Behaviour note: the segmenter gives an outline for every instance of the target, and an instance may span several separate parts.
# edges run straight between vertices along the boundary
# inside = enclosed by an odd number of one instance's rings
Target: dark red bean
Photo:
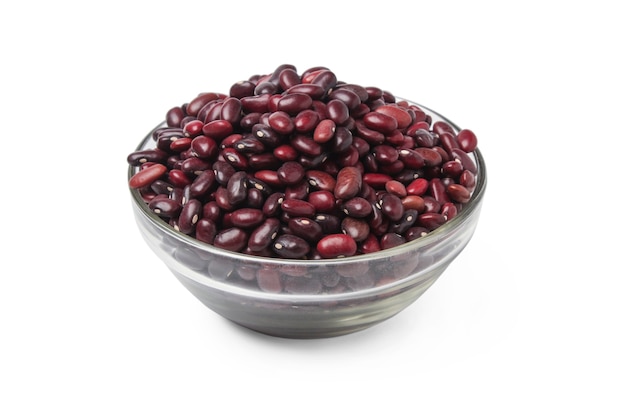
[[[185,173],[190,174],[199,175],[204,171],[211,168],[211,164],[207,161],[196,157],[190,157],[182,161],[180,169]]]
[[[402,204],[405,211],[411,209],[415,209],[420,213],[425,210],[425,203],[423,198],[419,196],[415,195],[408,195],[402,199]]]
[[[324,97],[326,92],[321,86],[312,84],[299,84],[291,87],[284,92],[287,94],[292,94],[297,93],[306,94],[314,100],[318,100]]]
[[[385,184],[385,190],[389,193],[393,194],[401,198],[405,197],[407,196],[407,192],[406,188],[402,182],[395,180],[391,180]]]
[[[284,162],[281,167],[277,169],[277,174],[279,179],[283,184],[288,185],[296,184],[300,182],[304,179],[305,175],[305,170],[299,163],[292,161]]]
[[[260,123],[258,123],[252,127],[252,133],[260,140],[269,147],[273,147],[278,146],[281,140],[277,132],[273,130],[270,126]]]
[[[465,152],[470,153],[476,149],[477,145],[477,138],[473,131],[466,129],[462,129],[457,136],[457,141],[459,145],[459,148]]]
[[[213,245],[219,248],[237,252],[241,251],[247,244],[248,236],[246,232],[242,229],[236,227],[232,227],[221,231],[216,234],[214,238]]]
[[[204,243],[213,244],[215,237],[217,233],[217,228],[215,222],[211,220],[206,218],[202,218],[197,222],[195,229],[195,238]]]
[[[305,176],[311,186],[318,190],[334,191],[336,184],[336,179],[330,174],[326,172],[317,170],[310,170],[305,172]]]
[[[349,129],[342,126],[338,126],[335,130],[335,134],[328,143],[328,145],[333,153],[341,153],[345,152],[349,149],[353,142],[353,136]],[[358,150],[355,148],[357,155],[357,160],[360,156]]]
[[[210,220],[216,223],[220,219],[221,213],[221,209],[215,201],[210,201],[203,205],[202,217]]]
[[[179,169],[171,169],[168,173],[168,180],[173,186],[181,189],[188,185],[193,181],[188,177],[186,173]]]
[[[358,150],[354,147],[350,145],[348,148],[336,157],[336,161],[339,166],[344,167],[355,167],[359,162],[359,157]]]
[[[414,137],[415,141],[418,146],[428,148],[432,148],[435,144],[435,139],[431,132],[426,129],[422,128],[421,127],[412,132],[410,134],[408,130],[407,133]]]
[[[265,201],[265,196],[263,192],[256,188],[250,188],[250,186],[247,190],[247,205],[252,208],[262,208]]]
[[[362,179],[361,171],[354,167],[344,167],[339,171],[334,189],[335,196],[340,199],[348,199],[357,195],[361,189]]]
[[[253,208],[241,208],[232,212],[230,220],[234,226],[242,228],[248,228],[257,226],[261,224],[265,219],[265,217],[262,210]]]
[[[270,94],[263,94],[259,95],[255,95],[240,98],[243,110],[248,113],[264,113],[268,111],[268,106]]]
[[[270,114],[268,118],[268,123],[271,128],[278,133],[283,135],[287,135],[293,132],[295,128],[295,126],[293,121],[289,114],[283,111],[278,111]]]
[[[434,212],[437,213],[439,212],[441,207],[441,203],[431,196],[427,195],[422,196],[424,203],[424,212],[430,213]]]
[[[406,231],[404,235],[407,241],[412,241],[418,238],[426,236],[429,232],[429,230],[423,227],[419,226],[413,226]]]
[[[313,217],[315,214],[315,207],[310,203],[306,201],[294,199],[283,199],[281,206],[282,210],[289,215],[295,217]]]
[[[275,148],[273,151],[274,156],[279,160],[284,162],[288,161],[292,161],[296,160],[299,154],[291,145],[287,144],[283,144]]]
[[[237,125],[242,117],[242,105],[239,99],[235,97],[230,97],[225,99],[221,108],[220,118],[231,123],[233,125]]]
[[[181,210],[178,220],[178,227],[181,232],[187,234],[192,234],[195,230],[196,225],[199,220],[202,213],[203,205],[199,200],[195,199],[191,199],[184,204]]]
[[[377,252],[381,250],[380,244],[377,236],[372,233],[370,233],[367,238],[360,242],[359,247],[360,251],[364,254]]]
[[[446,222],[446,218],[442,214],[433,212],[429,212],[418,215],[418,219],[417,224],[429,230],[430,231],[434,230]]]
[[[330,100],[336,99],[343,102],[347,107],[351,110],[355,108],[360,104],[361,104],[361,100],[359,96],[353,91],[349,89],[345,88],[337,88],[330,92],[328,96]]]
[[[234,97],[241,99],[241,98],[253,95],[255,87],[254,83],[248,80],[244,80],[236,83],[231,86],[229,92],[229,96]]]
[[[215,174],[213,170],[209,169],[209,170],[204,171],[197,176],[189,186],[189,192],[191,197],[194,198],[202,197],[209,193],[213,188],[216,182]]]
[[[324,258],[336,258],[353,256],[357,250],[357,245],[355,240],[350,236],[343,234],[331,234],[322,238],[317,244],[317,252]]]
[[[318,85],[323,88],[326,93],[337,85],[337,77],[332,71],[328,70],[321,70],[314,76],[310,82],[311,84]]]
[[[145,187],[149,185],[156,180],[163,176],[167,171],[167,166],[160,164],[154,164],[144,169],[142,169],[132,176],[129,182],[130,188],[137,189]]]
[[[413,121],[411,115],[404,109],[399,106],[395,105],[383,105],[376,108],[375,111],[386,115],[392,118],[396,121],[397,127],[399,129],[404,129],[408,127]]]
[[[341,227],[341,219],[337,216],[330,214],[317,214],[314,219],[322,228],[324,234],[332,234],[341,232],[340,225]]]
[[[296,131],[300,133],[305,133],[313,131],[318,124],[320,120],[319,114],[315,111],[310,109],[305,109],[297,114],[293,120],[293,126]]]
[[[176,217],[180,213],[182,206],[179,202],[169,198],[153,198],[148,205],[149,209],[161,217],[167,218]]]
[[[400,245],[406,243],[406,239],[402,236],[396,233],[389,232],[383,235],[380,239],[380,246],[382,250],[389,249]]]
[[[285,199],[307,200],[309,192],[309,185],[307,181],[303,180],[298,183],[286,186],[284,191],[285,195]]]
[[[185,114],[181,108],[181,107],[177,106],[172,108],[166,113],[166,124],[170,127],[179,127],[182,120],[185,116]]]
[[[370,233],[370,228],[369,224],[365,220],[352,217],[345,217],[341,223],[341,230],[347,235],[354,239],[355,242],[359,242],[364,240]]]
[[[456,178],[460,176],[463,171],[463,167],[459,161],[453,160],[455,161],[448,161],[443,164],[441,169],[442,175],[451,178]]]
[[[266,169],[262,169],[254,172],[254,178],[258,179],[271,186],[275,186],[279,187],[284,185],[278,176],[277,171]]]
[[[395,222],[400,220],[404,212],[404,208],[402,204],[402,200],[397,196],[389,193],[384,193],[380,199],[377,203],[377,205],[385,216],[387,216],[390,220]]]
[[[419,214],[417,210],[409,209],[410,210],[405,210],[400,220],[394,223],[390,224],[388,231],[402,235],[416,222]]]
[[[248,241],[248,247],[255,252],[261,251],[268,247],[277,236],[280,226],[280,221],[276,218],[266,218],[262,224],[255,228],[250,235]]]
[[[216,180],[219,184],[223,185],[227,185],[230,178],[234,175],[236,171],[234,167],[230,164],[224,161],[219,161],[219,160],[213,163],[212,168],[214,171]]]
[[[363,182],[367,183],[370,186],[375,189],[381,189],[385,187],[386,183],[392,180],[392,177],[386,174],[376,173],[367,173],[363,175]]]
[[[362,120],[367,127],[374,130],[385,134],[389,134],[398,128],[397,120],[394,118],[383,113],[374,111],[368,113],[364,115]]]
[[[284,200],[284,193],[280,192],[275,192],[268,196],[268,198],[266,199],[262,209],[263,213],[266,217],[276,217],[280,211],[282,203]]]
[[[275,252],[280,256],[284,258],[296,259],[304,257],[309,251],[310,247],[307,241],[297,236],[289,234],[282,234],[276,238],[271,246],[274,252]]]
[[[458,203],[462,203],[463,204],[469,202],[471,195],[470,191],[462,185],[458,184],[450,184],[446,189],[447,195],[454,201]]]
[[[350,199],[345,202],[342,207],[342,211],[347,215],[356,218],[364,218],[368,216],[372,213],[372,207],[371,203],[367,200],[361,197],[356,196]]]
[[[459,177],[459,184],[464,186],[465,187],[469,190],[473,190],[474,189],[476,184],[475,177],[475,176],[471,171],[467,170],[463,170]]]
[[[399,153],[397,149],[391,146],[387,145],[379,145],[372,148],[372,152],[377,162],[384,165],[388,165],[393,163],[399,159]]]
[[[336,100],[330,100],[326,105],[326,112],[328,119],[332,120],[335,124],[340,125],[344,124],[348,120],[350,116],[350,111],[347,105],[343,101],[335,99]]]
[[[429,191],[431,196],[441,204],[445,203],[450,201],[450,200],[446,192],[446,188],[443,184],[440,178],[432,178],[429,184]]]
[[[403,163],[406,168],[411,169],[419,169],[425,166],[424,157],[420,153],[415,150],[411,149],[400,149],[398,152],[398,157]]]
[[[219,99],[221,95],[211,92],[207,92],[209,93],[204,93],[199,95],[189,102],[186,107],[186,113],[191,116],[196,116],[202,107],[208,103],[215,100]]]
[[[233,133],[234,129],[232,124],[228,121],[224,120],[215,120],[207,123],[203,125],[202,132],[203,134],[218,140],[222,139]]]
[[[247,173],[243,171],[237,171],[230,177],[228,181],[226,186],[227,192],[227,199],[231,205],[237,205],[245,201],[247,196]]]
[[[434,167],[439,166],[442,162],[442,156],[435,150],[428,148],[419,147],[414,150],[416,152],[422,157],[424,161],[424,165],[427,167]]]
[[[139,166],[147,162],[154,162],[162,164],[166,163],[168,157],[168,153],[159,149],[150,149],[148,150],[139,150],[132,153],[127,157],[127,161],[129,165],[135,166]]]
[[[250,113],[244,114],[239,123],[239,126],[245,131],[250,132],[255,124],[259,123],[260,118],[262,114],[257,112],[252,112],[254,113]]]
[[[291,68],[286,68],[279,72],[278,81],[280,86],[283,90],[287,90],[292,87],[301,83],[301,79],[295,69]]]
[[[385,135],[379,131],[373,130],[367,127],[362,120],[355,121],[356,132],[358,136],[366,140],[369,144],[374,145],[379,145],[384,143],[385,139]]]
[[[301,134],[297,134],[290,139],[290,145],[300,153],[305,155],[314,157],[322,154],[322,149],[321,145],[308,136]]]
[[[317,243],[323,235],[323,231],[321,226],[316,222],[308,218],[304,217],[297,217],[291,218],[288,222],[288,226],[291,233],[292,234],[302,238],[312,243]]]
[[[278,110],[283,111],[289,114],[294,116],[302,111],[310,108],[312,104],[313,99],[309,95],[301,93],[288,93],[281,98],[278,102]]]
[[[274,170],[278,168],[281,164],[280,160],[274,156],[273,152],[266,152],[258,154],[251,154],[247,156],[248,164],[250,169],[255,170]]]
[[[440,212],[448,222],[450,220],[453,218],[458,214],[458,210],[456,205],[451,202],[450,202],[443,204],[443,205]]]
[[[326,119],[321,121],[316,127],[313,134],[313,140],[318,143],[323,143],[327,142],[335,135],[336,125],[334,121],[330,119]]]
[[[322,190],[310,192],[308,198],[308,202],[314,206],[316,213],[328,213],[333,212],[336,206],[335,201],[335,196],[330,191]]]
[[[249,166],[248,159],[246,156],[235,149],[231,148],[224,148],[220,154],[226,162],[230,163],[236,170],[247,170]]]
[[[207,159],[209,160],[214,158],[217,156],[218,150],[217,144],[214,139],[204,135],[199,135],[194,138],[191,143],[191,148],[199,158]]]

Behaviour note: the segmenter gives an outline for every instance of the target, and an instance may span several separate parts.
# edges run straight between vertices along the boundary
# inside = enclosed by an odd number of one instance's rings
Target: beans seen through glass
[[[137,189],[150,209],[177,230],[208,244],[228,250],[254,255],[296,259],[321,259],[353,256],[387,249],[424,236],[457,215],[470,200],[475,186],[476,166],[470,154],[477,148],[477,137],[469,128],[457,132],[443,120],[434,122],[419,106],[400,99],[378,87],[350,84],[342,81],[327,67],[314,67],[299,74],[294,66],[285,64],[266,75],[256,75],[232,85],[228,94],[209,92],[200,94],[189,101],[166,112],[165,125],[153,131],[154,149],[136,151],[128,155],[127,162],[138,169],[129,182],[130,188]]]

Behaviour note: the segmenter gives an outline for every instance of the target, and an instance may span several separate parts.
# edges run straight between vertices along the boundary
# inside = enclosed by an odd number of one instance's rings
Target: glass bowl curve
[[[223,317],[242,326],[268,335],[290,338],[320,338],[344,335],[365,329],[389,319],[413,303],[435,282],[469,242],[477,226],[487,182],[486,169],[482,154],[477,148],[471,155],[477,167],[476,186],[470,200],[455,217],[425,236],[396,247],[373,253],[337,259],[321,260],[293,260],[262,257],[227,251],[199,241],[174,229],[150,210],[137,190],[130,189],[133,212],[140,234],[151,249],[191,293],[206,306]],[[460,128],[443,116],[424,106],[416,104],[435,120],[445,121],[458,132]],[[136,150],[154,147],[151,131],[140,143]],[[129,166],[128,179],[136,172],[137,168]]]

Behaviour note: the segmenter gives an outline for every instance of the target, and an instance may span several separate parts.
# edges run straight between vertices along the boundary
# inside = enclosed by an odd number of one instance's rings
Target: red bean
[[[282,202],[281,207],[283,211],[291,216],[308,217],[313,217],[315,213],[315,207],[310,203],[306,201],[294,199],[284,199]]]
[[[342,209],[346,215],[357,218],[364,218],[368,216],[372,213],[372,207],[369,201],[361,197],[356,196],[348,200],[343,204]]]
[[[476,149],[477,145],[477,140],[476,136],[472,130],[466,129],[462,129],[457,135],[457,141],[459,145],[459,148],[465,152],[470,153]]]
[[[288,227],[291,233],[308,241],[312,243],[316,243],[323,235],[323,231],[321,226],[316,222],[308,218],[304,217],[298,217],[292,218],[288,221]]]
[[[397,196],[389,193],[384,193],[380,199],[377,204],[381,210],[383,214],[387,216],[391,221],[399,221],[403,215],[404,209],[402,204],[402,200]]]
[[[404,109],[396,105],[385,105],[377,107],[375,111],[386,115],[393,118],[396,122],[398,129],[404,129],[408,127],[412,123],[412,119],[409,113]]]
[[[470,191],[462,185],[458,184],[450,184],[446,189],[447,195],[454,201],[460,203],[466,203],[470,201],[471,195]]]
[[[321,239],[317,244],[317,252],[324,258],[336,258],[353,256],[357,250],[357,245],[355,240],[351,237],[344,234],[329,234]]]
[[[224,120],[216,120],[206,123],[202,128],[202,133],[207,136],[208,136],[217,140],[222,139],[233,133],[234,129],[232,124],[228,121]]]
[[[284,185],[289,185],[297,184],[303,180],[305,175],[305,170],[299,163],[292,161],[287,162],[283,163],[281,167],[277,170],[277,174],[278,178]]]
[[[192,234],[195,230],[196,225],[199,220],[202,213],[202,204],[199,200],[195,199],[190,199],[182,208],[179,217],[178,221],[178,225],[180,232],[187,234]]]
[[[334,191],[336,184],[336,180],[333,176],[328,173],[323,171],[314,170],[310,170],[305,173],[305,176],[311,186],[318,190]]]
[[[293,120],[294,129],[300,133],[305,133],[310,132],[314,130],[318,124],[320,120],[320,116],[316,111],[309,109],[305,109],[297,114]]]
[[[270,127],[275,131],[280,134],[284,135],[288,135],[294,131],[295,127],[294,123],[289,114],[283,111],[278,111],[272,113],[268,118],[268,122]]]
[[[161,217],[168,218],[175,217],[180,213],[182,206],[179,202],[169,198],[163,197],[165,198],[153,198],[148,205],[148,206],[153,212]]]
[[[233,226],[244,228],[248,228],[258,226],[266,219],[261,209],[247,208],[241,208],[231,212],[230,220]]]
[[[284,162],[288,161],[292,161],[296,160],[299,154],[291,145],[287,144],[283,144],[275,148],[273,151],[274,156],[279,160]]]
[[[389,134],[398,128],[397,120],[394,118],[386,114],[375,111],[367,113],[363,116],[363,120],[366,126],[371,129],[378,131],[385,134]]]
[[[167,167],[161,164],[154,164],[147,168],[141,170],[134,174],[129,181],[129,186],[135,189],[142,188],[147,186],[164,175],[167,171]]]
[[[309,193],[308,198],[308,202],[314,206],[316,213],[329,213],[335,210],[336,202],[334,194],[329,191],[324,190],[320,190]]]
[[[347,105],[343,101],[335,99],[336,100],[330,100],[326,105],[326,113],[329,119],[333,121],[336,125],[342,125],[349,119],[350,115],[350,111]]]
[[[361,188],[362,180],[361,172],[356,167],[344,167],[339,171],[334,189],[335,196],[340,199],[348,199],[357,195]]]
[[[196,116],[201,108],[208,103],[212,101],[216,100],[220,98],[219,94],[211,92],[205,93],[199,95],[188,103],[186,107],[186,113],[191,116]]]
[[[310,248],[309,244],[303,238],[290,234],[282,234],[276,238],[271,246],[274,251],[283,258],[288,258],[295,259],[304,257],[309,252]]]
[[[333,137],[335,133],[336,125],[334,121],[330,119],[325,119],[320,122],[315,129],[313,135],[313,140],[318,143],[324,143],[329,141]]]
[[[370,228],[368,224],[365,220],[347,216],[343,219],[341,223],[341,230],[347,235],[353,238],[355,242],[359,242],[365,240],[370,233]]]
[[[214,238],[213,245],[219,248],[237,252],[241,251],[246,245],[248,240],[248,235],[242,228],[232,227],[221,231],[216,234]]]

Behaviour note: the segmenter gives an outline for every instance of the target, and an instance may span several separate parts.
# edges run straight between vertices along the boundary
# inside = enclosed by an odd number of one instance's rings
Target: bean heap
[[[344,257],[384,250],[424,236],[455,216],[470,199],[475,186],[477,168],[470,155],[478,145],[475,134],[466,128],[457,132],[445,121],[435,120],[415,104],[400,100],[386,90],[341,82],[327,67],[313,67],[299,74],[294,66],[284,64],[268,75],[256,75],[232,85],[228,95],[210,92],[200,94],[187,103],[171,108],[166,114],[166,125],[153,130],[154,148],[137,150],[128,156],[127,162],[139,169],[130,179],[129,186],[138,190],[150,209],[177,230],[201,241],[227,250],[262,256],[298,259],[318,259]]]

